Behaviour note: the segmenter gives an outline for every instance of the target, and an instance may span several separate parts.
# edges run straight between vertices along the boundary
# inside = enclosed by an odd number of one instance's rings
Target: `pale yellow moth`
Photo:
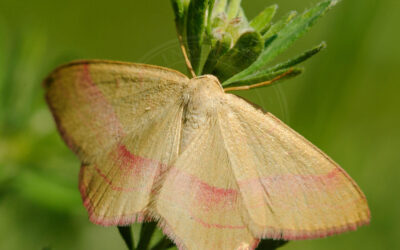
[[[84,204],[92,222],[102,225],[125,225],[144,220],[158,220],[161,228],[182,249],[254,249],[262,238],[293,240],[322,237],[354,229],[369,222],[369,211],[365,196],[354,181],[330,158],[271,114],[262,112],[236,96],[225,92],[217,78],[207,75],[191,79],[176,71],[161,67],[139,64],[105,61],[78,61],[59,67],[45,81],[46,97],[62,137],[82,162],[79,185]]]

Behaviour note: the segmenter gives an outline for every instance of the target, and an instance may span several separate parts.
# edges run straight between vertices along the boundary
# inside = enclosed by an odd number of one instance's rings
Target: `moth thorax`
[[[185,99],[188,111],[190,113],[196,114],[200,116],[215,111],[215,107],[217,103],[220,98],[219,97],[223,96],[224,92],[217,78],[211,75],[206,75],[192,79],[189,83]]]
[[[186,93],[184,93],[184,103],[185,103],[183,124],[181,146],[181,151],[184,150],[190,141],[195,138],[199,131],[210,122],[212,117],[216,117],[212,114],[217,111],[217,107],[224,93],[222,88],[219,83],[218,79],[213,76],[204,76],[192,79],[189,83]]]

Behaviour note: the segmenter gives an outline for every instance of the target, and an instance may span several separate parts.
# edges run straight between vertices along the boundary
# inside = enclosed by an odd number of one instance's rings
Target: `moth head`
[[[194,92],[200,92],[212,94],[215,93],[224,93],[224,91],[221,84],[218,79],[218,78],[212,75],[204,75],[191,79],[189,86],[193,89]]]
[[[186,92],[183,94],[184,99],[184,103],[189,104],[189,109],[196,110],[203,110],[205,114],[212,112],[215,108],[216,103],[220,102],[221,98],[225,93],[219,81],[215,76],[209,75],[205,75],[191,79],[187,86]]]

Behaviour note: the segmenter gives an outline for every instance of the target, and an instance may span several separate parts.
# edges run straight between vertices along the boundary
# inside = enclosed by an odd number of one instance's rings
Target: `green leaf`
[[[217,63],[219,58],[229,51],[232,42],[232,38],[230,34],[229,33],[225,33],[221,38],[221,39],[217,40],[215,44],[212,48],[205,63],[202,74],[210,74],[214,70],[215,66]]]
[[[213,10],[212,17],[214,18],[218,15],[222,13],[225,13],[226,8],[227,4],[227,0],[216,0],[216,2]]]
[[[264,42],[259,33],[254,31],[249,31],[242,34],[233,48],[220,58],[217,63],[213,72],[213,75],[217,76],[220,80],[222,82],[230,77],[246,68],[254,62],[258,58],[262,51],[264,46]]]
[[[238,16],[240,10],[241,0],[231,0],[228,7],[227,11],[227,15],[228,19],[232,19]]]
[[[318,4],[314,7],[309,10],[305,11],[302,15],[296,17],[287,25],[283,29],[278,32],[278,38],[269,46],[264,50],[256,62],[255,62],[245,70],[241,72],[229,79],[223,84],[224,86],[228,85],[245,77],[259,70],[265,66],[269,62],[289,47],[295,41],[307,32],[311,26],[315,23],[318,18],[322,16],[332,7],[337,3],[337,0],[328,0]]]
[[[264,33],[263,37],[265,40],[275,35],[287,25],[288,25],[293,18],[297,16],[297,11],[292,11],[290,12],[277,22],[270,26],[268,30]]]
[[[250,22],[250,26],[254,28],[257,31],[262,34],[268,26],[270,23],[275,14],[278,7],[279,6],[275,4],[265,9],[257,16]]]
[[[209,5],[208,4],[209,0],[191,0],[189,6],[188,12],[187,31],[187,36],[188,50],[193,69],[198,76],[200,69],[200,65],[202,52],[202,48],[205,30],[206,14],[207,9]]]
[[[288,69],[282,69],[284,70],[270,71],[265,72],[262,74],[260,74],[242,79],[237,81],[230,84],[229,87],[234,87],[245,86],[262,83],[263,82],[269,81],[275,78],[288,72]],[[283,77],[278,81],[277,81],[272,84],[267,85],[264,87],[275,85],[277,82],[295,77],[299,75],[303,72],[303,69],[297,68],[293,68],[288,74]]]
[[[264,48],[266,48],[272,44],[272,42],[278,37],[276,34],[270,37],[266,40],[265,40],[264,44]]]
[[[187,14],[188,8],[190,1],[191,0],[171,0],[171,2],[174,12],[176,25],[178,30],[179,35],[183,35],[185,26],[185,21]]]
[[[323,49],[326,48],[326,44],[327,43],[323,42],[321,44],[317,46],[312,49],[307,51],[295,58],[279,64],[273,67],[257,72],[246,77],[241,80],[246,81],[246,79],[256,79],[273,73],[274,72],[283,71],[281,70],[286,71],[290,68],[299,64],[305,61],[313,56],[319,52]]]
[[[208,17],[207,24],[207,29],[208,35],[211,35],[212,25],[212,15],[215,3],[215,0],[209,0],[209,4],[207,12]]]
[[[324,42],[321,43],[321,44],[305,52],[297,57],[293,59],[288,60],[288,61],[277,65],[272,68],[268,69],[271,71],[275,71],[283,69],[287,69],[294,66],[299,64],[305,61],[315,55],[326,47],[326,43]]]
[[[134,248],[134,243],[132,235],[132,231],[131,226],[117,226],[119,233],[123,239],[127,246],[129,250],[133,250]]]
[[[182,0],[171,0],[171,2],[173,9],[175,17],[175,21],[177,29],[179,35],[182,35],[184,31],[185,15],[185,7],[186,1]]]

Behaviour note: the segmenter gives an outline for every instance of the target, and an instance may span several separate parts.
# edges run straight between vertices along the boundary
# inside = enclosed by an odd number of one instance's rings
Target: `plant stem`
[[[131,226],[118,226],[118,230],[120,234],[127,246],[129,250],[134,250],[134,239],[133,241]]]

